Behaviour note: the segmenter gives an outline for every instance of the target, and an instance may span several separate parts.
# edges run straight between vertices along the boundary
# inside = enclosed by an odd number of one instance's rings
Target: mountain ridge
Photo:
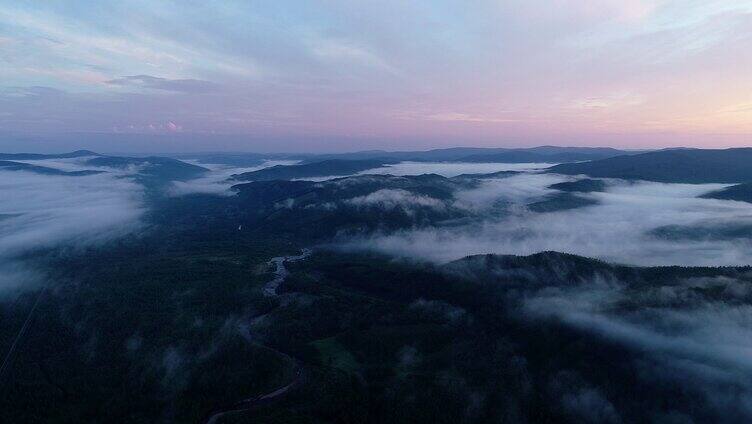
[[[561,164],[548,168],[546,172],[570,175],[584,175],[597,178],[617,178],[629,180],[643,180],[670,183],[690,183],[694,184],[713,183],[740,183],[752,181],[752,148],[733,148],[729,149],[675,149],[612,157],[588,162]]]

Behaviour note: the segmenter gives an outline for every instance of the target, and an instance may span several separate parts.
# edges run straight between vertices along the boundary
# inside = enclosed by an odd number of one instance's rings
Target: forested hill
[[[724,189],[704,194],[701,198],[706,198],[741,201],[745,202],[752,203],[752,183],[744,183],[728,187]]]
[[[102,156],[90,159],[85,162],[88,165],[121,169],[126,169],[130,167],[135,167],[139,168],[139,173],[149,177],[159,179],[163,182],[170,180],[187,180],[198,177],[204,174],[209,169],[203,167],[191,164],[173,158],[155,156],[145,157]]]
[[[94,156],[101,156],[94,152],[86,150],[78,150],[72,152],[57,154],[48,154],[26,153],[0,153],[0,160],[36,160],[59,159],[66,159],[83,157]]]
[[[577,147],[540,146],[529,148],[473,148],[461,147],[438,149],[423,151],[384,151],[380,150],[322,155],[317,155],[306,160],[306,162],[320,161],[329,159],[350,160],[383,159],[402,161],[435,162],[470,162],[509,163],[556,163],[576,161],[593,160],[635,153],[611,148],[593,147]]]
[[[620,156],[587,162],[562,164],[551,167],[547,172],[571,175],[585,174],[592,177],[629,179],[673,183],[740,183],[752,180],[752,148],[720,149],[681,149],[665,150],[632,155]]]
[[[308,163],[297,165],[279,165],[255,171],[234,175],[233,179],[240,181],[258,181],[281,180],[289,180],[299,178],[308,178],[351,175],[360,172],[381,167],[386,164],[392,164],[396,161],[382,159],[356,160],[330,159],[318,162]]]

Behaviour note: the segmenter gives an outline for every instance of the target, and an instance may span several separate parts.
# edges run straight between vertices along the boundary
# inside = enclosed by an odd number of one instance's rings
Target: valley
[[[637,422],[689,417],[698,421],[737,422],[752,415],[744,401],[752,392],[745,352],[750,329],[746,318],[752,301],[747,203],[717,197],[736,182],[693,184],[571,176],[530,164],[443,162],[395,162],[400,176],[352,169],[350,176],[239,182],[229,164],[175,165],[176,159],[130,158],[92,162],[88,157],[16,159],[67,172],[91,170],[97,173],[74,176],[15,169],[0,171],[15,180],[2,190],[22,186],[38,195],[6,204],[1,210],[0,270],[7,283],[0,344],[9,355],[2,377],[0,404],[14,422],[97,420],[114,413],[127,422],[461,422],[498,421]],[[89,220],[92,208],[112,212],[99,222]],[[56,236],[34,244],[34,228]],[[42,214],[34,209],[55,204],[57,215]]]

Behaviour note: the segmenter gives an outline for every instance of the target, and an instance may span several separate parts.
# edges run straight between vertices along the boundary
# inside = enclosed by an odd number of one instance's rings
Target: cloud
[[[256,146],[266,149],[265,136],[272,135],[285,139],[285,149],[350,148],[353,139],[359,148],[458,144],[515,145],[551,142],[626,144],[686,143],[689,135],[696,144],[745,144],[751,120],[739,113],[717,113],[747,102],[749,57],[736,53],[750,50],[750,2],[622,1],[555,1],[479,1],[471,7],[460,1],[368,2],[355,9],[343,2],[330,2],[320,7],[304,7],[292,0],[256,5],[233,2],[220,6],[196,3],[181,8],[166,0],[131,3],[96,9],[76,0],[65,6],[48,2],[18,3],[0,10],[0,35],[4,60],[0,75],[6,85],[21,87],[47,86],[69,93],[44,108],[21,103],[0,103],[0,110],[13,113],[0,120],[3,129],[31,134],[42,132],[104,132],[119,127],[169,121],[186,123],[184,131],[200,133],[253,134],[261,139]]]
[[[172,196],[179,196],[198,193],[230,196],[236,194],[229,189],[238,182],[229,180],[230,177],[235,174],[255,171],[269,167],[280,165],[293,165],[300,162],[296,160],[270,160],[264,161],[261,165],[253,167],[238,167],[215,164],[206,164],[191,160],[185,160],[183,161],[210,169],[210,172],[204,176],[186,181],[172,181],[168,194]]]
[[[747,422],[752,416],[752,356],[752,297],[749,289],[752,275],[748,270],[647,270],[633,269],[629,272],[596,264],[588,265],[564,255],[549,254],[528,260],[496,260],[481,256],[453,264],[445,269],[452,275],[465,279],[469,285],[478,284],[478,277],[506,299],[507,313],[521,321],[525,328],[539,328],[540,324],[555,324],[541,334],[570,334],[581,348],[597,353],[600,358],[592,364],[582,362],[576,353],[563,351],[554,362],[545,361],[547,365],[567,367],[550,378],[548,392],[558,402],[562,412],[578,422],[618,422],[620,413],[628,421],[647,416],[663,423],[670,416],[680,417],[685,413],[700,421]],[[624,384],[658,396],[658,403],[624,396]],[[662,400],[679,398],[683,401],[667,405]],[[561,325],[575,331],[560,333]]]
[[[392,67],[376,54],[348,40],[335,39],[316,36],[310,36],[307,41],[310,51],[316,56],[322,59],[337,62],[347,62],[376,68],[397,75],[398,71]]]
[[[425,314],[432,319],[440,319],[445,320],[451,323],[456,323],[468,317],[467,313],[464,309],[442,301],[430,300],[420,298],[410,303],[409,308],[414,311]]]
[[[559,400],[561,408],[565,414],[577,422],[598,423],[619,423],[621,419],[612,403],[605,397],[601,391],[586,384],[579,375],[571,371],[563,371],[552,377],[549,387],[552,396]]]
[[[416,194],[400,189],[381,189],[367,195],[350,198],[344,202],[357,207],[375,207],[388,210],[399,208],[409,210],[413,208],[422,207],[437,209],[441,209],[445,208],[445,204],[440,200],[428,196]]]
[[[121,233],[124,228],[120,225],[138,218],[141,211],[138,198],[141,188],[132,182],[107,175],[95,175],[79,177],[66,177],[46,176],[16,172],[11,175],[3,171],[5,184],[0,184],[0,189],[6,200],[0,208],[0,213],[12,215],[14,217],[3,220],[0,227],[3,237],[0,243],[0,255],[5,256],[17,255],[29,250],[51,246],[66,241],[87,240],[106,240],[112,234]]]
[[[576,282],[568,287],[549,287],[524,295],[522,310],[531,319],[555,319],[580,330],[626,345],[639,353],[630,359],[638,370],[635,378],[654,383],[668,382],[683,388],[685,392],[698,394],[707,412],[733,420],[752,418],[752,385],[748,377],[752,370],[752,362],[749,353],[752,349],[752,307],[747,293],[739,294],[734,285],[749,285],[748,275],[743,281],[730,278],[700,279],[688,279],[645,287],[626,284],[612,278]],[[579,412],[596,414],[601,411],[610,415],[612,411],[598,393],[585,389],[561,398],[563,402]],[[711,290],[728,293],[719,299],[710,294]]]
[[[123,126],[114,126],[111,130],[115,133],[120,133],[147,134],[170,134],[181,133],[183,130],[183,126],[176,123],[170,120],[163,122],[140,124],[131,124]]]
[[[552,165],[547,163],[451,163],[429,162],[418,162],[405,161],[390,165],[379,168],[371,169],[361,172],[361,174],[386,174],[398,176],[429,174],[436,174],[448,177],[452,177],[463,174],[477,174],[490,173],[502,171],[515,171],[530,170],[546,168]]]
[[[524,205],[554,193],[548,185],[577,177],[531,172],[500,179],[485,179],[479,186],[458,192],[447,202],[403,190],[383,189],[344,201],[356,207],[392,208],[461,206],[484,218],[472,224],[384,234],[348,242],[346,246],[379,250],[400,255],[445,261],[480,251],[502,253],[528,253],[553,249],[631,263],[677,263],[689,265],[745,262],[751,258],[746,244],[737,245],[727,240],[678,241],[654,238],[649,232],[668,224],[734,223],[752,221],[752,205],[697,197],[724,185],[669,184],[608,180],[607,192],[582,194],[600,202],[596,205],[576,210],[541,214],[529,212]],[[752,369],[752,313],[750,275],[669,279],[649,285],[631,285],[607,273],[557,286],[554,278],[543,278],[533,270],[519,270],[518,277],[527,273],[536,284],[527,284],[514,292],[514,312],[529,320],[553,320],[631,349],[634,354],[625,357],[637,371],[636,379],[656,387],[680,387],[710,413],[743,420],[752,416],[752,387],[747,378]],[[555,375],[549,383],[550,396],[558,400],[561,413],[579,422],[619,422],[622,405],[612,398],[615,394],[568,371]],[[465,310],[440,301],[418,299],[409,306],[412,312],[458,324],[469,318]],[[401,164],[405,174],[418,173],[426,166],[452,173],[457,170],[440,164]],[[402,366],[409,367],[420,358],[419,352],[408,345],[398,353]],[[355,180],[346,178],[324,184],[346,186]],[[660,417],[682,417],[678,411],[668,410]],[[508,270],[492,270],[498,278]]]
[[[598,204],[571,210],[545,213],[532,213],[525,206],[557,192],[546,187],[550,184],[570,179],[559,175],[526,173],[498,180],[485,180],[479,187],[455,193],[455,206],[485,213],[485,218],[461,226],[425,228],[378,235],[347,243],[352,247],[370,248],[402,256],[416,257],[442,262],[460,258],[472,254],[496,253],[525,255],[550,250],[576,254],[615,262],[642,265],[740,265],[752,263],[752,237],[727,238],[711,237],[690,239],[663,237],[653,232],[657,229],[675,225],[689,228],[752,225],[752,205],[739,202],[696,198],[701,194],[718,189],[723,185],[696,185],[611,181],[607,192],[580,194]]]
[[[8,261],[0,258],[0,299],[4,299],[5,295],[19,290],[24,290],[33,289],[39,287],[41,282],[45,280],[42,273],[26,265],[19,261]]]
[[[132,76],[127,76],[107,81],[108,84],[119,86],[142,88],[167,91],[189,93],[205,93],[217,91],[220,87],[216,84],[208,81],[193,79],[169,79],[145,75],[136,75]]]
[[[17,162],[54,169],[67,172],[72,172],[88,170],[94,170],[95,167],[90,166],[85,163],[88,160],[98,156],[80,156],[82,157],[68,158],[63,158],[51,160],[50,159],[32,160],[14,160]]]
[[[551,192],[546,186],[561,182],[563,177],[552,174],[525,174],[515,175],[511,180],[509,178],[489,179],[483,180],[478,187],[468,190],[460,191],[455,194],[456,204],[467,209],[479,211],[487,211],[501,204],[507,205],[509,204],[523,206],[528,200],[539,198]],[[527,166],[538,166],[531,164],[518,164],[517,170],[523,169]]]
[[[570,106],[574,109],[579,109],[591,111],[612,108],[618,108],[631,107],[639,105],[644,101],[642,96],[627,92],[618,92],[616,93],[611,93],[600,96],[589,97],[584,99],[574,100]]]
[[[0,171],[0,195],[4,200],[0,204],[0,248],[0,277],[4,282],[1,288],[18,287],[29,287],[39,275],[25,267],[22,258],[25,254],[59,246],[78,246],[102,243],[126,234],[139,228],[140,218],[144,210],[142,199],[143,187],[121,174],[107,173],[77,177],[36,174],[18,171]],[[68,170],[80,170],[72,160],[54,161],[43,161],[45,166]]]

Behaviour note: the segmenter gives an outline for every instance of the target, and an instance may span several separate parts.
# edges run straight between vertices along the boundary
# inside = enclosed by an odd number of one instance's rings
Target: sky
[[[469,0],[189,1],[138,0],[116,1],[44,1],[0,0],[0,151],[54,151],[82,148],[104,151],[338,151],[380,148],[400,150],[455,146],[521,147],[545,144],[636,148],[676,146],[725,147],[750,145],[752,135],[752,0],[598,0]]]

